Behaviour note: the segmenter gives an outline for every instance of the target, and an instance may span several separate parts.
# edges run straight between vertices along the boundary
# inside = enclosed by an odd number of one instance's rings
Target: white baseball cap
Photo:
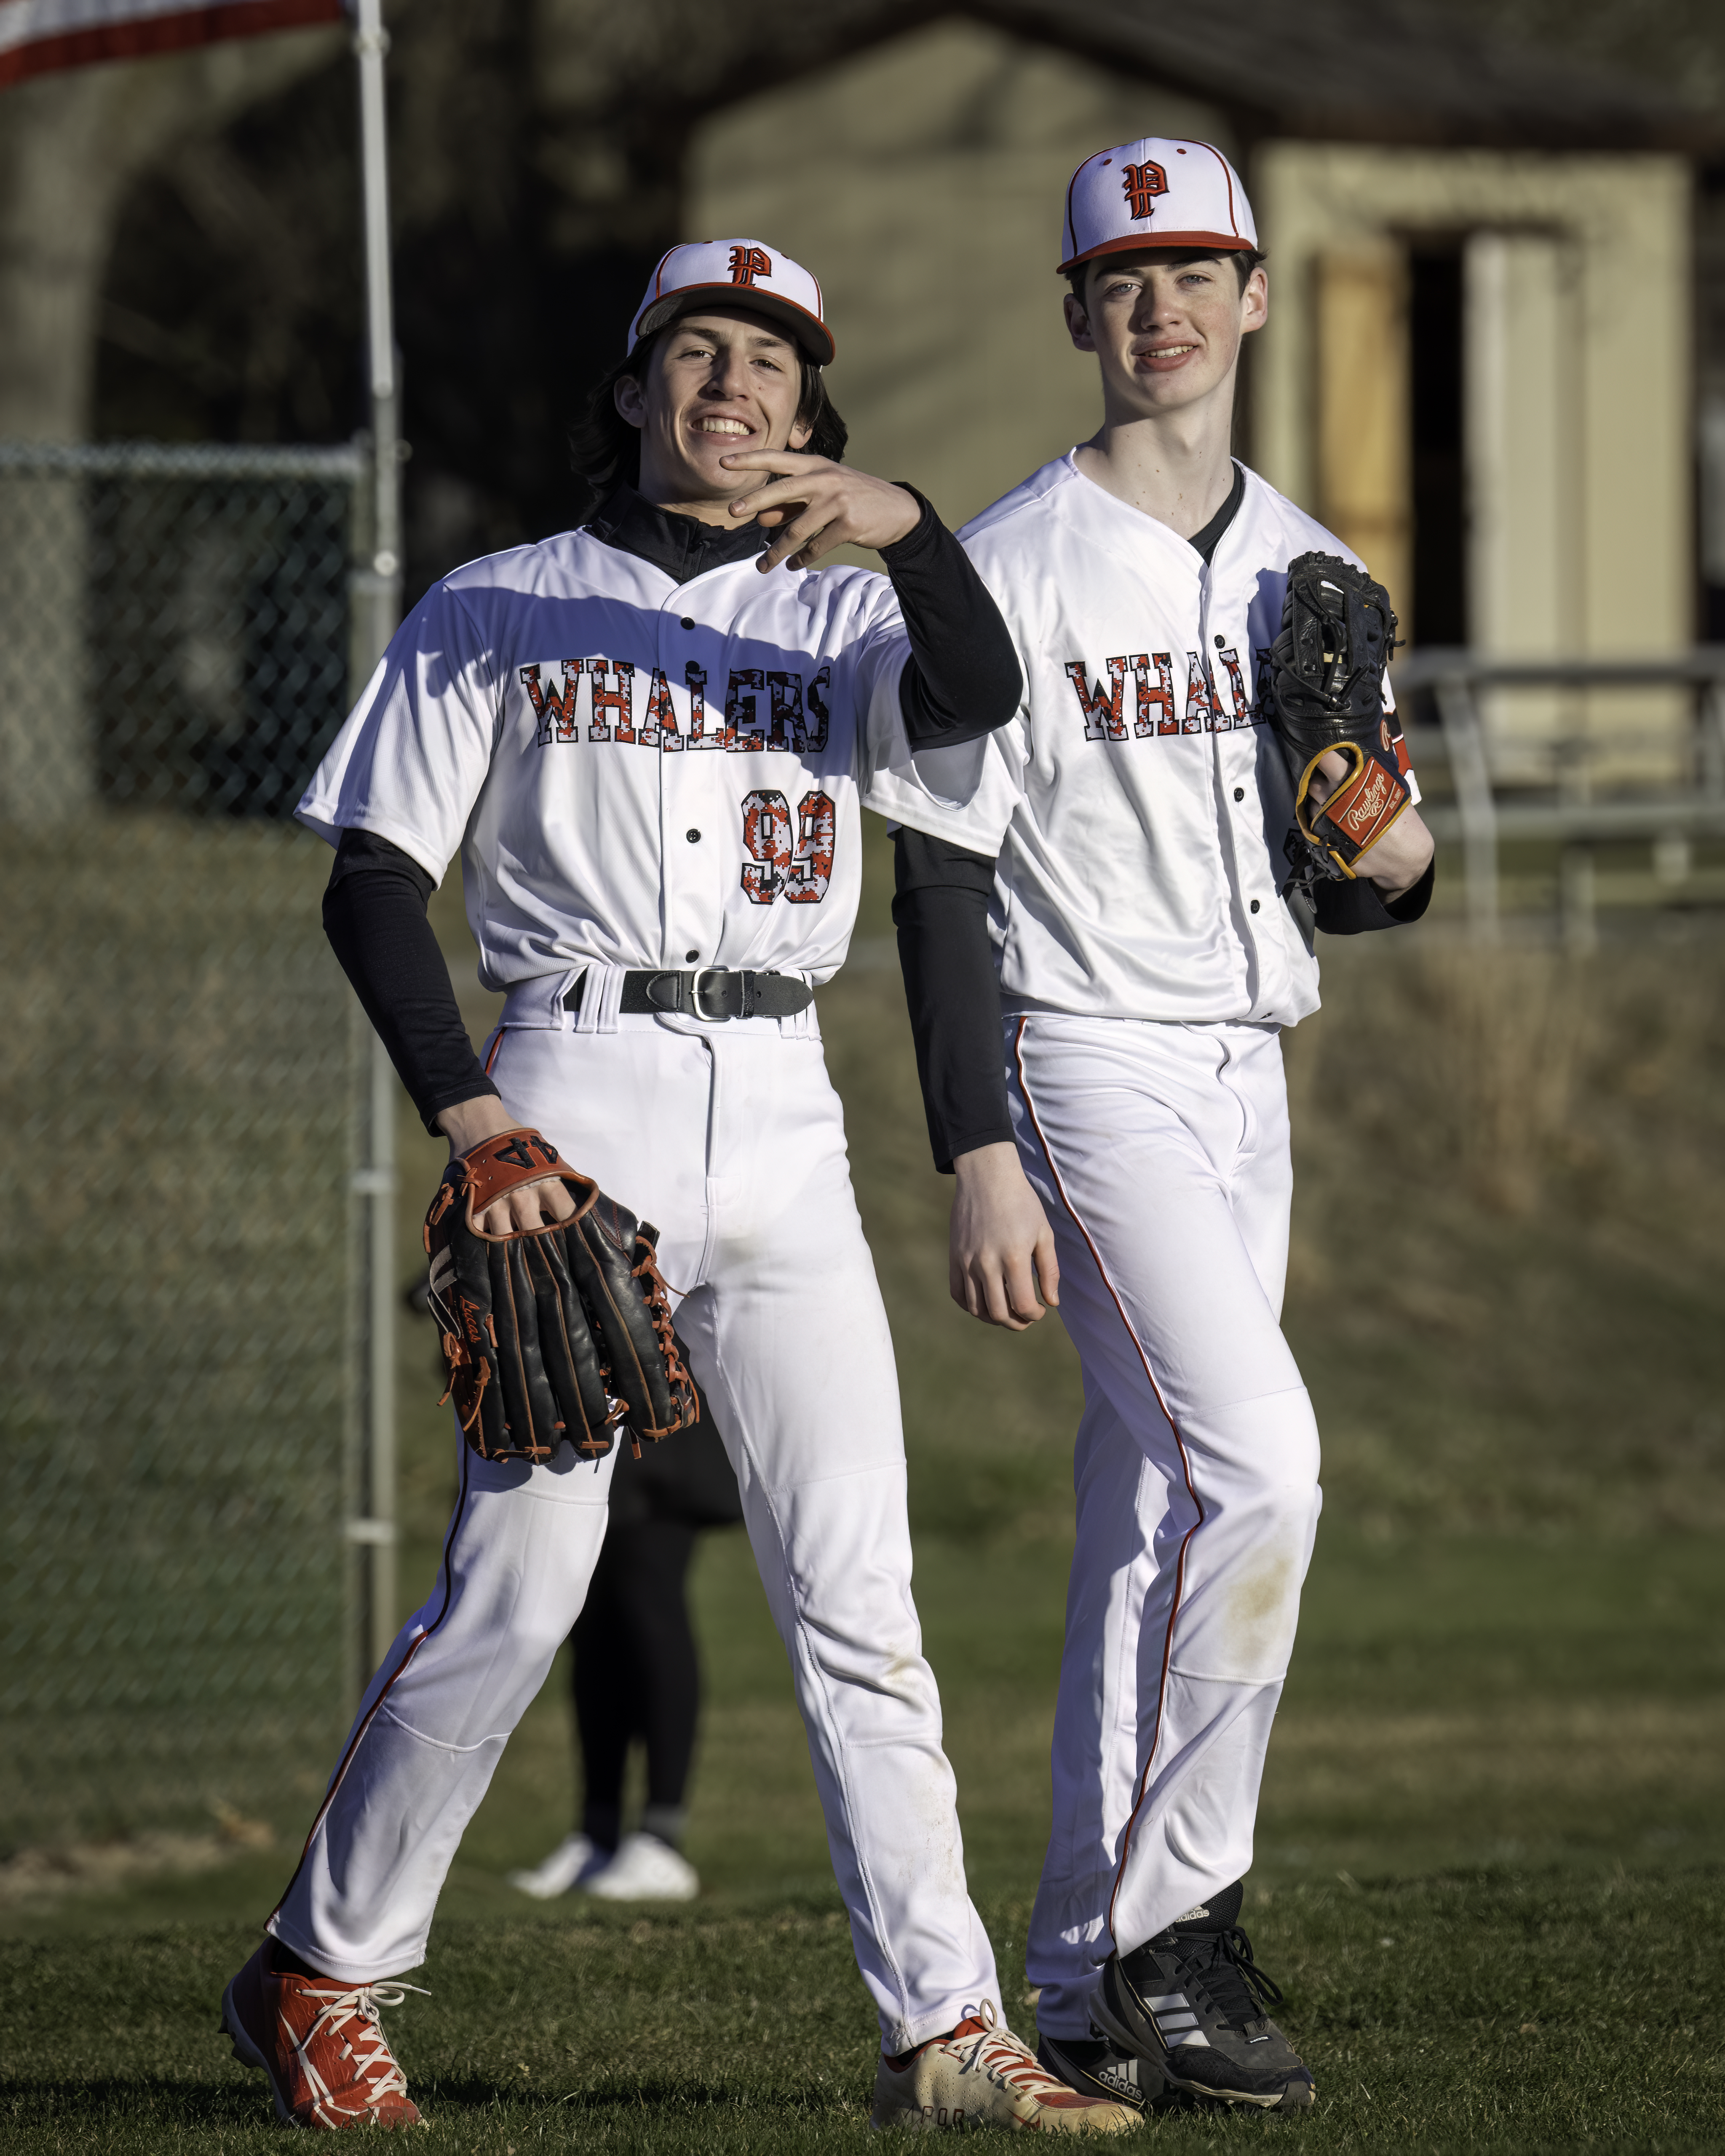
[[[1199,249],[1215,253],[1257,249],[1252,212],[1240,177],[1219,150],[1199,141],[1152,137],[1099,151],[1079,166],[1068,186],[1062,241],[1062,274],[1102,254],[1147,249]]]
[[[661,257],[629,330],[626,350],[632,352],[640,341],[703,302],[742,305],[783,326],[818,366],[831,363],[835,346],[824,321],[821,289],[816,278],[788,256],[748,238],[679,244]]]

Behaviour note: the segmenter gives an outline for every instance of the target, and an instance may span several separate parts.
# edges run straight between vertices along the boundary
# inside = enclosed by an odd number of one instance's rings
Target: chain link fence
[[[369,1041],[321,935],[318,906],[330,857],[290,812],[349,701],[352,567],[367,469],[359,452],[0,445],[0,909],[6,954],[0,1068],[3,1400],[8,1488],[0,1561],[0,1852],[229,1817],[304,1813],[306,1772],[330,1758],[349,1701],[357,1395],[355,1164],[364,1109]]]

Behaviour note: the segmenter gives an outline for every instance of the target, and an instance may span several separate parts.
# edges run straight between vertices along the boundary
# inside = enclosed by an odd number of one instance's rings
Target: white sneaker
[[[550,1899],[568,1893],[585,1875],[603,1865],[606,1856],[586,1835],[577,1831],[566,1837],[536,1868],[514,1871],[507,1874],[508,1884],[536,1898]]]
[[[695,1898],[699,1891],[698,1874],[678,1852],[653,1835],[635,1832],[627,1836],[610,1862],[581,1881],[584,1891],[595,1897],[619,1901],[649,1900],[685,1901]]]
[[[1139,2123],[1138,2113],[1122,2104],[1083,2095],[1044,2068],[1027,2046],[998,2022],[991,2003],[987,2002],[947,2035],[923,2044],[900,2065],[880,2057],[870,2127],[951,2131],[990,2126],[1045,2133],[1117,2133],[1129,2131]]]

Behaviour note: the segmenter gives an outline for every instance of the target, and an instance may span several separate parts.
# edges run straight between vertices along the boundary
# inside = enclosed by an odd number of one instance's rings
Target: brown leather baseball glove
[[[450,1163],[427,1215],[424,1238],[430,1266],[429,1306],[440,1327],[449,1389],[469,1442],[484,1458],[547,1460],[566,1439],[588,1458],[609,1452],[620,1424],[635,1441],[656,1441],[696,1422],[699,1404],[673,1332],[668,1292],[656,1261],[657,1230],[598,1191],[595,1182],[572,1171],[538,1131],[523,1127],[493,1137]],[[483,1232],[475,1223],[498,1198],[521,1186],[559,1181],[576,1202],[575,1215],[564,1221],[499,1236]]]

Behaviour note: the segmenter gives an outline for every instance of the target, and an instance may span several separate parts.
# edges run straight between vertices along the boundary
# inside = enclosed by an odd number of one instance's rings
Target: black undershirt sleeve
[[[1011,636],[989,593],[963,548],[924,497],[906,485],[922,506],[922,517],[911,534],[880,550],[911,639],[911,654],[900,679],[900,697],[907,736],[912,747],[950,747],[981,737],[1006,722],[1018,708],[1023,679]]]
[[[938,1172],[950,1173],[955,1157],[989,1143],[1013,1142],[1003,1056],[999,997],[987,923],[996,865],[992,859],[907,827],[895,833],[896,894],[892,909],[931,1143]]]
[[[342,833],[323,901],[323,922],[328,940],[428,1130],[436,1134],[435,1117],[446,1107],[499,1092],[475,1055],[427,910],[434,880],[409,855],[375,834],[352,829]]]
[[[1332,935],[1350,935],[1408,924],[1421,918],[1430,905],[1435,885],[1435,857],[1420,879],[1394,901],[1385,901],[1378,886],[1363,876],[1351,880],[1320,880],[1313,886],[1318,931]]]

